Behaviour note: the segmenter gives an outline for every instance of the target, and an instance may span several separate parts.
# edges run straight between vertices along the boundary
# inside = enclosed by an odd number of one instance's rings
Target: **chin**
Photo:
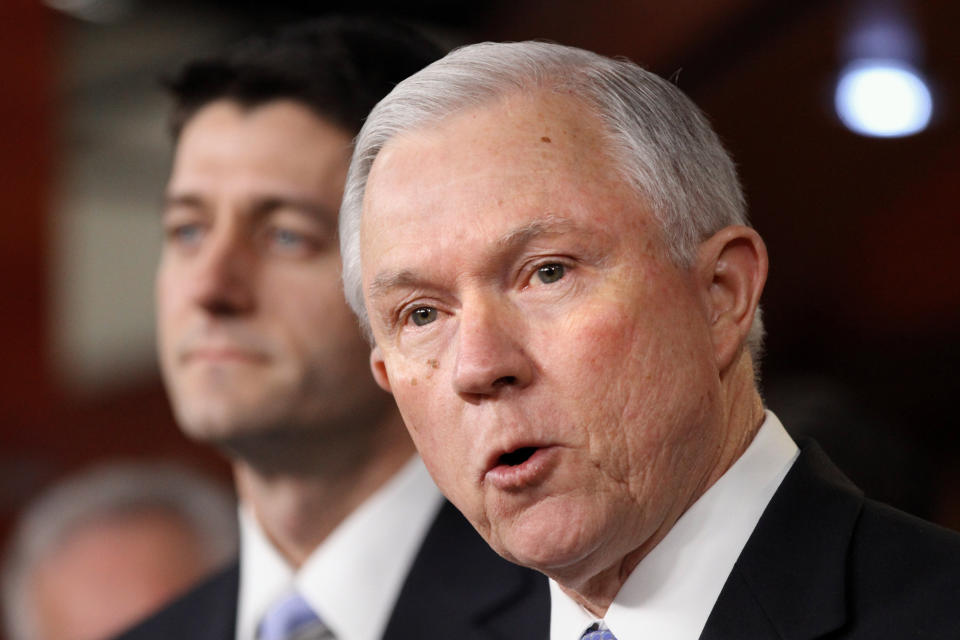
[[[192,406],[191,403],[185,403],[175,410],[178,422],[186,435],[195,440],[215,445],[246,436],[268,429],[264,424],[266,420],[262,419],[261,411],[257,411],[255,407],[239,406],[231,401],[222,403],[206,401]]]
[[[552,575],[563,573],[565,569],[582,563],[599,544],[598,539],[602,532],[595,530],[589,519],[570,513],[568,509],[555,510],[544,505],[537,505],[513,518],[506,519],[496,530],[496,540],[491,540],[491,545],[500,555],[513,562]]]

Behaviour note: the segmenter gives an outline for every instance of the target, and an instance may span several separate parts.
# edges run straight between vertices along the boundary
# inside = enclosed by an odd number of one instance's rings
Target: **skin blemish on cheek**
[[[431,358],[431,359],[426,360],[426,364],[429,368],[426,375],[426,380],[431,380],[434,374],[439,367],[439,360]]]
[[[418,384],[418,379],[416,378],[411,378],[409,382],[410,385],[413,386],[417,386]]]
[[[542,142],[546,143],[550,143],[553,141],[547,136],[542,136],[541,139]]]

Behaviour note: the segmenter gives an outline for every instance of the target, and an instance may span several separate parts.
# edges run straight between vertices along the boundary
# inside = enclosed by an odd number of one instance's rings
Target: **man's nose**
[[[211,233],[197,257],[192,275],[191,289],[194,303],[212,314],[219,315],[236,315],[248,312],[255,307],[254,285],[256,256],[239,235],[228,230],[219,230]]]
[[[523,343],[519,319],[508,303],[486,299],[465,303],[460,313],[457,348],[453,381],[457,393],[466,398],[473,400],[499,395],[509,389],[522,388],[531,383],[534,368]]]

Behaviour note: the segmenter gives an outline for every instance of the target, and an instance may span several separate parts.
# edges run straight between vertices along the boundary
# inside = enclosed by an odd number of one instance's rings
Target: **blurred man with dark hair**
[[[210,638],[243,640],[302,637],[371,640],[378,638],[547,636],[548,588],[540,576],[502,561],[436,490],[408,438],[391,397],[379,390],[367,372],[369,348],[342,297],[336,224],[353,138],[372,106],[398,82],[441,54],[430,42],[401,27],[381,23],[335,20],[301,25],[240,46],[224,57],[191,64],[169,85],[177,102],[172,125],[177,147],[163,213],[165,239],[156,285],[160,361],[178,422],[189,436],[223,450],[232,462],[241,503],[241,550],[239,562],[125,637],[130,638]]]

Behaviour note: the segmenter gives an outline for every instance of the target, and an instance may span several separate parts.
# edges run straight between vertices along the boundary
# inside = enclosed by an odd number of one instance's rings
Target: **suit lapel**
[[[445,502],[427,535],[404,584],[384,635],[384,640],[418,640],[424,637],[456,638],[460,640],[474,640],[519,637],[531,640],[546,639],[549,631],[549,597],[546,578],[534,572],[509,563],[492,551],[463,517],[450,503]]]
[[[798,458],[771,501],[746,545],[721,593],[701,636],[702,640],[748,639],[761,638],[800,640],[818,637],[842,626],[846,618],[845,605],[847,555],[852,534],[863,503],[862,494],[832,464],[815,443],[805,443]]]
[[[205,638],[220,638],[224,640],[235,640],[238,614],[239,588],[239,561],[221,574],[221,580],[217,588],[216,602],[210,606],[219,612],[211,621],[211,628]]]
[[[239,564],[235,562],[196,587],[156,614],[122,635],[116,640],[169,640],[173,638],[180,640],[234,640],[236,623],[239,582]]]
[[[182,621],[188,621],[187,625],[177,626],[178,637],[185,639],[210,640],[234,640],[235,635],[239,586],[239,564],[235,563],[195,590],[193,599],[184,599],[184,609],[180,611]]]
[[[768,618],[761,605],[755,598],[753,590],[746,581],[742,573],[734,569],[724,586],[720,596],[710,615],[701,636],[701,640],[760,640],[764,639],[779,640],[781,637]]]

